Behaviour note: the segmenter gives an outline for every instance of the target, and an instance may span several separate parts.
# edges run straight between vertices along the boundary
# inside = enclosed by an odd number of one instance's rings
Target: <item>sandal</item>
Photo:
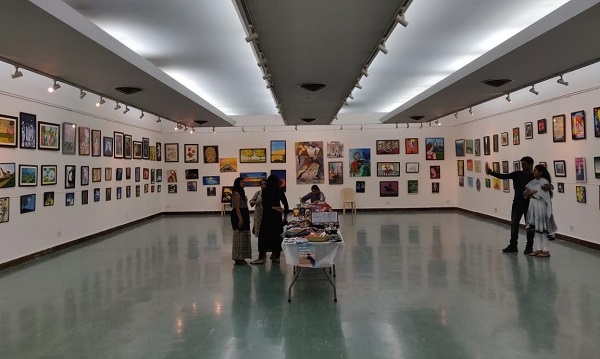
[[[259,258],[255,260],[251,262],[249,263],[251,264],[265,264],[265,259],[263,258]]]
[[[539,257],[550,257],[550,252],[548,251],[544,251],[537,255]]]
[[[539,256],[542,252],[541,250],[537,250],[533,252],[528,254],[530,256]]]
[[[235,265],[247,265],[248,263],[244,260],[235,260]]]

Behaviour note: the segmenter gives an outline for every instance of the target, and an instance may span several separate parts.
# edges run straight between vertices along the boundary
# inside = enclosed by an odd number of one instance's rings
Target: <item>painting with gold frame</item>
[[[249,148],[245,149],[239,149],[239,163],[266,163],[266,148]]]

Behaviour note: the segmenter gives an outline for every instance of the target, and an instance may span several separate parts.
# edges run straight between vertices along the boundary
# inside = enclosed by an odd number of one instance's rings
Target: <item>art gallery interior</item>
[[[600,0],[508,2],[461,0],[452,6],[429,0],[339,2],[296,1],[271,4],[242,0],[217,2],[182,0],[176,5],[159,1],[7,0],[0,19],[0,139],[0,357],[96,358],[289,357],[312,357],[591,358],[598,351],[600,284],[597,280],[600,240],[594,225],[600,211],[600,45],[595,40],[600,32]],[[235,267],[231,258],[230,206],[222,204],[222,190],[240,176],[285,175],[286,195],[292,207],[317,183],[338,215],[346,249],[343,262],[336,265],[337,303],[326,280],[306,280],[294,285],[291,304],[286,299],[294,271],[286,262]],[[521,229],[518,254],[500,252],[508,244],[514,187],[485,174],[485,165],[500,167],[500,172],[516,171],[523,155],[547,166],[553,182],[553,212],[558,228],[549,259],[523,256],[525,230]],[[314,173],[303,165],[305,145],[320,150]],[[343,188],[352,188],[358,213],[343,213]],[[352,172],[356,152],[370,165],[370,174]],[[248,149],[264,149],[264,159],[244,158]],[[259,188],[251,178],[245,192],[250,198]],[[257,238],[252,236],[252,249],[257,254]],[[317,270],[306,279],[320,279]],[[436,156],[427,152],[436,143]]]

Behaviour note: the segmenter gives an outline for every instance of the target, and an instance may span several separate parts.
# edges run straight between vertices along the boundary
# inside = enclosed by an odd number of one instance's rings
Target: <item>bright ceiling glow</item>
[[[144,37],[148,36],[143,34],[138,35],[141,31],[136,31],[129,26],[125,27],[106,21],[107,22],[98,21],[96,25],[127,47],[141,56],[146,58],[160,55],[165,50],[160,48],[159,43],[154,41],[146,41]]]

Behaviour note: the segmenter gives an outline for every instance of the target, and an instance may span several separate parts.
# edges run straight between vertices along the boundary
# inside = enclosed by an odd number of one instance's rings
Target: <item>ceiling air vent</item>
[[[409,117],[415,121],[418,121],[424,118],[424,116],[420,115],[416,115],[415,116],[411,116]]]
[[[300,84],[299,87],[307,91],[314,92],[320,91],[321,90],[325,88],[326,86],[325,84],[317,83],[302,83],[304,84]]]
[[[305,122],[309,123],[314,121],[317,119],[315,118],[301,118],[302,121]]]
[[[193,122],[196,124],[201,125],[205,124],[209,121],[203,120],[194,120]]]
[[[119,87],[115,88],[115,90],[128,95],[134,94],[142,91],[142,89],[137,87],[130,87],[124,86],[126,87]]]
[[[481,82],[484,84],[492,87],[496,87],[495,88],[503,86],[512,82],[512,80],[510,79],[491,79],[487,80]]]

